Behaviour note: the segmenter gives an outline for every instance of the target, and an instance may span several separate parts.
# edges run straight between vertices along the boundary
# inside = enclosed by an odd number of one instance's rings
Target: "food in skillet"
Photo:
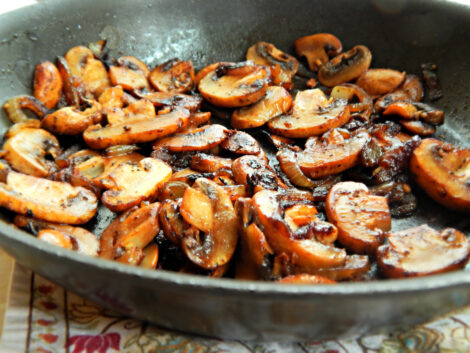
[[[28,230],[46,242],[89,255],[151,269],[162,269],[209,276],[306,284],[328,284],[388,277],[424,276],[463,268],[470,257],[470,246],[466,237],[457,229],[434,229],[427,225],[392,232],[393,218],[411,216],[418,207],[414,191],[419,187],[442,206],[461,212],[470,212],[470,151],[435,138],[436,126],[444,124],[444,112],[422,102],[424,89],[418,76],[387,68],[371,68],[372,52],[361,44],[344,51],[341,41],[332,34],[319,33],[297,39],[294,44],[298,59],[265,42],[254,43],[246,52],[246,62],[214,62],[195,73],[192,62],[173,59],[152,68],[133,56],[110,57],[104,41],[72,48],[62,57],[37,64],[34,76],[34,93],[9,99],[3,106],[13,124],[4,136],[0,167],[0,206],[12,211],[15,225]],[[427,64],[421,68],[433,102],[441,96],[435,65]],[[95,220],[106,208],[115,215],[102,232],[96,231]],[[310,70],[304,81],[297,73],[305,57]],[[253,136],[269,139],[273,152],[265,150]],[[211,113],[229,118],[222,122]]]

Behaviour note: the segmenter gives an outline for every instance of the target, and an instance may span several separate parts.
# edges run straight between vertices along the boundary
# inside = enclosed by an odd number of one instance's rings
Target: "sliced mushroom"
[[[321,66],[329,61],[329,57],[334,57],[341,53],[342,49],[342,42],[335,36],[328,33],[317,33],[317,34],[301,37],[294,42],[295,52],[300,56],[305,56],[307,60],[310,71],[317,71]]]
[[[470,245],[466,236],[457,230],[452,228],[447,228],[439,232],[426,225],[421,226],[387,234],[386,235],[388,243],[379,248],[377,252],[377,260],[380,270],[386,277],[397,278],[423,276],[456,270],[464,267],[470,256]]]
[[[346,100],[342,99],[328,99],[320,89],[313,89],[299,92],[296,96],[294,101],[292,115],[282,115],[269,121],[268,126],[271,131],[286,137],[295,138],[304,138],[321,134],[329,130],[340,126],[348,122],[350,118],[349,108]]]
[[[154,149],[165,148],[172,152],[197,151],[207,150],[221,143],[225,139],[228,134],[229,130],[221,125],[215,124],[208,125],[179,134],[158,140],[153,146]]]
[[[162,161],[152,158],[145,158],[137,163],[122,163],[115,167],[107,176],[100,179],[101,183],[108,190],[103,193],[102,200],[106,207],[115,212],[121,212],[128,209],[133,206],[139,204],[143,201],[151,200],[155,198],[159,188],[162,185],[170,179],[172,172],[171,167]]]
[[[183,108],[188,110],[191,112],[195,112],[201,108],[202,102],[202,98],[195,96],[172,92],[153,92],[141,96],[154,104],[154,106],[159,108],[164,107],[168,107],[172,109],[179,108]]]
[[[232,161],[231,159],[207,154],[203,153],[198,153],[192,157],[190,166],[193,169],[200,172],[216,172],[220,170],[220,169],[224,169],[231,170],[232,165]]]
[[[57,67],[62,78],[63,84],[63,94],[67,105],[72,106],[79,107],[81,100],[80,84],[77,80],[72,74],[67,61],[64,57],[59,56],[57,59]]]
[[[252,61],[256,64],[270,67],[273,75],[273,85],[285,85],[289,86],[292,85],[292,77],[296,74],[299,64],[297,60],[293,57],[276,48],[273,44],[261,41],[256,43],[247,50],[246,59]]]
[[[159,253],[159,249],[157,244],[154,243],[149,245],[143,249],[143,257],[139,264],[139,266],[144,268],[151,269],[156,269],[158,263]]]
[[[236,154],[247,155],[245,154],[253,155],[257,155],[260,153],[261,149],[257,141],[250,135],[244,132],[240,131],[236,131],[223,141],[220,145],[221,148],[232,153]]]
[[[368,121],[371,114],[373,110],[373,103],[371,98],[363,89],[356,85],[347,83],[343,83],[345,84],[338,85],[333,88],[329,96],[338,99],[344,99],[348,100],[348,104],[351,116],[354,117],[359,116],[363,120]]]
[[[269,190],[261,190],[253,196],[253,204],[257,221],[264,233],[269,244],[276,254],[286,253],[293,265],[301,269],[306,273],[310,273],[320,268],[325,268],[341,266],[345,263],[347,255],[344,249],[338,249],[331,245],[327,245],[316,240],[312,232],[308,238],[296,239],[293,235],[291,230],[282,215],[283,211],[280,202],[284,196],[281,193]]]
[[[72,249],[73,245],[70,237],[62,232],[58,230],[50,229],[44,229],[40,231],[39,231],[37,235],[37,238],[42,240],[50,244],[61,247],[62,248],[68,249]]]
[[[49,111],[39,100],[32,96],[22,95],[10,99],[5,103],[3,107],[7,114],[10,120],[14,123],[18,123],[30,120],[32,119],[22,110],[26,109],[33,112],[37,117],[41,118],[46,115]]]
[[[371,53],[367,47],[361,45],[357,45],[348,51],[338,55],[325,64],[321,66],[318,72],[318,78],[321,83],[327,87],[331,87],[354,80],[363,74],[369,68],[372,57]]]
[[[46,237],[42,240],[58,240],[60,243],[70,245],[66,247],[87,255],[94,256],[98,256],[99,244],[99,240],[94,234],[84,228],[54,223],[20,215],[17,215],[14,220],[15,225],[24,228],[29,228],[33,233],[37,233],[38,238]],[[54,232],[48,232],[52,230]]]
[[[100,123],[102,120],[102,115],[101,106],[98,102],[93,101],[90,107],[82,111],[75,107],[65,107],[45,116],[41,122],[41,127],[57,134],[70,135],[75,135],[83,132],[92,125]]]
[[[43,103],[46,108],[51,109],[55,107],[61,98],[62,92],[63,81],[58,69],[51,61],[44,61],[36,66],[34,76],[34,95],[39,101]]]
[[[107,116],[107,120],[109,124],[131,123],[132,120],[136,120],[150,118],[155,118],[156,114],[154,105],[149,101],[145,99],[140,99],[130,104],[126,107],[122,109],[116,108],[118,109],[109,110]]]
[[[407,75],[405,79],[401,85],[395,90],[390,93],[383,96],[378,99],[375,104],[375,111],[380,112],[387,108],[390,103],[403,101],[407,101],[418,102],[422,100],[423,94],[423,88],[421,82],[417,76],[413,75]]]
[[[295,141],[292,139],[286,137],[273,134],[263,131],[264,134],[276,149],[280,149],[285,147],[297,150],[301,150],[300,149],[299,147],[294,145]]]
[[[308,285],[329,284],[333,284],[337,283],[336,281],[319,275],[303,274],[299,275],[291,275],[283,278],[277,281],[277,283],[286,284],[299,284]]]
[[[200,190],[189,187],[185,191],[182,200],[180,211],[182,216],[185,221],[202,231],[206,233],[210,232],[213,226],[214,220],[214,215],[212,209],[212,203],[210,198]]]
[[[315,179],[324,177],[330,175],[340,173],[352,167],[358,163],[361,150],[370,139],[370,135],[364,131],[359,131],[346,138],[338,136],[338,140],[333,142],[325,138],[318,137],[309,139],[305,150],[297,154],[298,158],[298,162],[302,171],[309,177]]]
[[[380,96],[389,93],[395,89],[404,81],[405,77],[405,72],[400,72],[396,70],[388,69],[367,69],[357,80],[355,84],[365,90],[369,95],[374,96]]]
[[[161,226],[164,232],[165,237],[169,240],[174,244],[179,246],[183,237],[185,231],[189,226],[184,220],[180,212],[181,199],[173,200],[166,199],[168,200],[163,201],[159,214],[159,218]]]
[[[232,164],[232,171],[234,179],[238,184],[246,185],[249,189],[254,191],[255,193],[260,190],[264,189],[277,190],[279,187],[279,181],[276,175],[264,159],[257,156],[245,155],[234,160]]]
[[[104,114],[107,114],[117,108],[122,108],[124,105],[126,100],[124,94],[124,89],[120,86],[115,86],[106,89],[99,97],[98,102],[101,104]]]
[[[263,125],[275,117],[288,112],[292,105],[292,98],[288,91],[282,87],[278,86],[271,86],[267,88],[266,94],[262,99],[250,106],[234,110],[231,119],[231,125],[237,129],[245,129],[258,127]]]
[[[157,118],[146,118],[134,119],[129,123],[126,122],[108,125],[104,127],[97,125],[91,126],[83,132],[83,137],[86,143],[91,147],[97,149],[103,149],[115,145],[125,145],[139,143],[149,142],[174,133],[180,130],[189,124],[189,111],[185,110],[175,110],[170,113],[161,115]]]
[[[23,129],[28,129],[26,128],[35,129],[39,129],[41,124],[40,120],[36,119],[30,119],[22,122],[16,123],[9,127],[7,131],[5,132],[4,137],[5,140],[10,138]]]
[[[203,235],[198,232],[190,232],[186,231],[181,242],[182,248],[190,260],[197,265],[206,269],[215,269],[228,263],[231,259],[235,251],[238,240],[238,231],[239,227],[236,213],[229,197],[222,187],[207,179],[201,178],[196,180],[194,185],[210,200],[213,217],[213,222],[210,231]]]
[[[110,80],[106,69],[101,61],[94,58],[93,52],[86,47],[82,46],[72,47],[66,54],[65,58],[70,69],[70,73],[74,76],[79,79],[80,84],[84,86],[86,93],[92,95],[87,98],[96,98],[100,96],[102,92],[110,86]]]
[[[7,175],[5,183],[0,182],[0,206],[7,208],[17,213],[57,223],[78,224],[82,224],[87,222],[95,215],[97,208],[97,200],[94,194],[90,191],[81,187],[74,187],[67,183],[48,180],[11,171]]]
[[[144,249],[154,238],[158,233],[160,229],[158,217],[161,205],[157,202],[148,205],[144,205],[139,208],[130,210],[123,215],[118,216],[103,232],[100,238],[100,248],[99,257],[107,259],[114,259],[118,257],[123,250],[129,250],[135,248]]]
[[[264,67],[247,62],[239,63],[221,63],[214,69],[205,75],[199,82],[198,88],[203,97],[209,102],[216,106],[232,108],[247,106],[256,102],[262,98],[266,93],[268,80],[269,76],[268,72]]]
[[[429,196],[439,203],[451,209],[466,212],[470,212],[470,191],[468,187],[470,183],[470,149],[460,149],[452,145],[433,138],[428,138],[421,141],[421,144],[415,149],[411,155],[409,166],[411,172],[417,184],[423,188]]]
[[[382,244],[383,238],[383,234],[391,229],[391,217],[389,208],[386,197],[372,195],[364,184],[353,182],[341,182],[332,187],[329,193],[326,202],[326,213],[329,221],[336,225],[339,231],[338,240],[340,244],[353,253],[366,254],[374,254],[377,248]]]
[[[423,103],[415,102],[394,102],[390,103],[382,113],[384,115],[397,115],[409,120],[415,119],[419,119],[429,124],[436,125],[442,125],[444,122],[444,112],[429,105]]]
[[[181,93],[186,92],[192,89],[194,78],[194,73],[193,66],[191,61],[182,61],[176,58],[168,61],[154,68],[149,75],[149,80],[155,89],[161,92],[174,92]]]
[[[40,129],[26,128],[20,130],[15,134],[7,139],[2,148],[6,153],[4,157],[12,168],[23,173],[39,177],[45,177],[55,170],[55,164],[52,160],[48,160],[47,157],[52,157],[54,160],[60,153],[60,148],[59,143],[55,136],[44,130]]]
[[[133,90],[138,91],[145,90],[149,90],[150,86],[147,79],[150,73],[149,69],[143,62],[136,58],[131,56],[123,56],[118,59],[115,65],[110,66],[109,71],[109,75],[113,86],[119,85],[126,90]]]
[[[436,127],[432,125],[419,120],[409,120],[401,119],[403,120],[399,120],[399,122],[405,129],[414,134],[425,137],[433,135],[436,131]]]
[[[159,193],[159,199],[160,201],[171,200],[181,199],[182,198],[184,194],[186,189],[190,187],[187,183],[183,182],[184,181],[171,180],[163,185],[160,190]]]

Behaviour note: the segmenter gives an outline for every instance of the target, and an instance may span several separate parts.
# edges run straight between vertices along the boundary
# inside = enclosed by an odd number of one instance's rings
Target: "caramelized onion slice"
[[[464,267],[470,256],[470,245],[465,235],[455,229],[447,228],[439,232],[426,225],[421,226],[387,234],[388,244],[379,248],[377,252],[377,259],[380,270],[386,277],[397,278],[423,276],[456,270]]]
[[[7,174],[6,183],[0,183],[0,205],[20,214],[26,215],[51,222],[73,224],[82,224],[87,222],[95,215],[97,208],[97,200],[95,195],[90,191],[81,187],[74,187],[67,183],[48,180],[11,171]]]

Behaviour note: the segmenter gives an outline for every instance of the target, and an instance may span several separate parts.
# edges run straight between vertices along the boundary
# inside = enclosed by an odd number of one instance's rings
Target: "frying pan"
[[[470,67],[468,37],[470,30],[470,7],[446,1],[413,0],[333,1],[307,0],[286,1],[258,0],[221,1],[171,0],[148,1],[102,0],[49,0],[0,16],[0,96],[3,101],[12,96],[30,92],[34,66],[41,60],[53,60],[73,46],[106,38],[116,57],[121,52],[141,58],[151,67],[173,57],[192,60],[198,68],[216,61],[242,59],[246,49],[253,43],[260,40],[271,42],[283,50],[292,52],[293,41],[298,37],[318,32],[332,32],[341,39],[346,49],[360,43],[368,46],[373,54],[373,67],[389,67],[419,74],[419,65],[424,62],[437,63],[444,95],[438,106],[447,112],[447,123],[439,132],[448,140],[465,146],[469,140],[470,125],[466,118],[469,99]],[[123,314],[152,322],[163,327],[209,336],[249,340],[299,340],[341,337],[387,330],[415,324],[470,303],[470,273],[462,271],[416,279],[382,280],[360,283],[345,283],[332,286],[304,286],[217,279],[159,271],[151,271],[88,257],[48,245],[2,221],[0,225],[0,245],[21,264],[76,293]],[[420,209],[415,217],[393,221],[396,230],[426,222],[440,229],[451,225],[468,233],[469,217],[444,210],[424,195],[419,195]],[[2,114],[0,124],[4,130],[9,124],[8,119]]]

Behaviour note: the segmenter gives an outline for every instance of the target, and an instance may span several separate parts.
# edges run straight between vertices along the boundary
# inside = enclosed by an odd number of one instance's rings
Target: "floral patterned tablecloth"
[[[17,265],[14,274],[9,304],[6,313],[2,340],[0,347],[0,353],[36,352],[41,353],[102,353],[123,352],[127,353],[172,352],[197,353],[208,352],[241,352],[272,353],[276,352],[329,353],[359,352],[363,353],[422,352],[432,353],[436,352],[470,352],[470,307],[441,319],[404,332],[396,332],[388,336],[383,335],[358,337],[348,340],[337,340],[318,342],[288,343],[261,343],[210,339],[187,335],[166,330],[132,319],[121,316],[69,292],[45,279]]]

